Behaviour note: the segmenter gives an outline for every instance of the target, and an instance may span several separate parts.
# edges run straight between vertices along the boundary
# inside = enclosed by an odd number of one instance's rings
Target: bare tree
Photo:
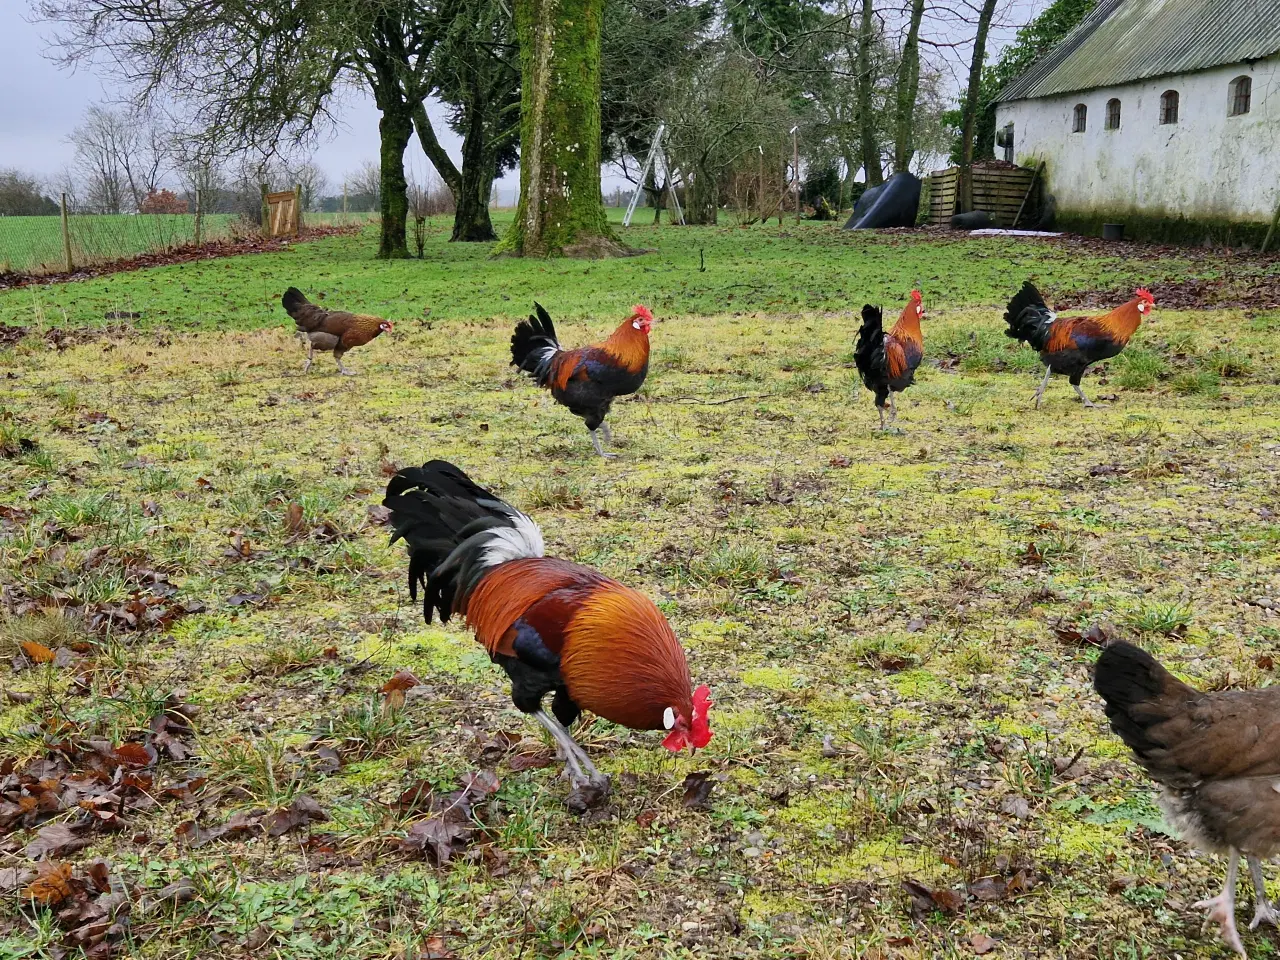
[[[284,172],[287,182],[287,187],[296,185],[301,188],[301,200],[303,210],[311,211],[316,210],[319,199],[329,187],[327,176],[311,159],[287,163]]]
[[[919,36],[921,23],[925,10],[926,0],[912,0],[911,15],[897,74],[894,140],[894,173],[907,172],[915,152],[914,132],[916,107],[919,93],[920,68]]]
[[[771,86],[756,68],[756,60],[729,45],[709,45],[670,79],[659,113],[669,128],[667,147],[686,187],[689,223],[715,223],[721,197],[736,178],[751,207],[764,208],[761,195],[768,187],[761,170],[761,149],[781,157],[779,145],[783,132],[795,121],[786,91]],[[745,172],[748,176],[735,178],[735,174]]]
[[[984,0],[978,19],[969,73],[967,88],[962,110],[962,156],[959,174],[958,201],[961,212],[970,212],[973,208],[972,168],[974,156],[974,133],[981,90],[981,76],[986,53],[986,43],[997,0]]]
[[[75,150],[75,165],[82,177],[85,187],[85,200],[95,212],[107,214],[118,214],[124,211],[127,191],[125,174],[121,164],[121,155],[127,149],[124,144],[131,134],[117,113],[94,105],[89,110],[83,122],[75,128],[70,138]]]
[[[380,197],[381,178],[378,164],[373,161],[366,161],[359,168],[344,175],[344,182],[349,194],[371,197],[376,204]]]
[[[100,105],[92,105],[69,138],[75,148],[76,164],[85,181],[87,202],[101,213],[118,213],[138,209],[144,199],[160,187],[169,159],[169,138],[153,118],[138,112],[111,109]]]
[[[883,173],[872,105],[875,82],[872,51],[875,35],[873,0],[862,0],[860,28],[858,34],[857,57],[857,94],[860,134],[861,158],[868,187],[883,183]]]

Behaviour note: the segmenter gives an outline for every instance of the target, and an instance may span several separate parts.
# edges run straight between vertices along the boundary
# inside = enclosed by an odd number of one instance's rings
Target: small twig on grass
[[[743,395],[720,400],[705,400],[695,397],[653,398],[653,402],[694,403],[706,405],[721,405],[746,400],[754,400],[772,398],[778,396],[773,394],[763,394],[761,395]]]

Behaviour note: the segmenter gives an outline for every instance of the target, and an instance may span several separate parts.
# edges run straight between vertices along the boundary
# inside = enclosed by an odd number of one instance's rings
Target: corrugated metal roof
[[[1097,8],[1074,30],[1058,46],[1000,92],[997,101],[1035,98],[1132,82],[1158,76],[1196,71],[1222,65],[1260,59],[1280,52],[1280,0],[1101,0]]]

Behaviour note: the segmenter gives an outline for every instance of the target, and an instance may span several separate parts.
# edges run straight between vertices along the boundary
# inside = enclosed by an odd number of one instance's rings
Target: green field
[[[0,294],[0,321],[30,331],[0,350],[0,657],[0,758],[51,779],[49,807],[19,816],[0,805],[0,957],[73,952],[84,913],[25,905],[15,891],[31,881],[27,847],[52,825],[76,825],[52,853],[82,890],[104,877],[112,926],[87,931],[119,956],[335,958],[690,958],[1227,957],[1190,903],[1217,892],[1224,866],[1169,835],[1147,781],[1109,730],[1091,685],[1089,627],[1138,641],[1196,684],[1258,686],[1277,682],[1280,312],[1158,309],[1123,355],[1085,378],[1086,391],[1109,406],[1085,411],[1061,378],[1033,412],[1037,357],[1003,336],[998,306],[1029,275],[1061,293],[1201,277],[1242,289],[1280,266],[1128,247],[1126,257],[1068,244],[844,233],[829,226],[631,230],[627,241],[657,252],[608,262],[486,260],[484,248],[450,245],[438,220],[424,261],[375,262],[370,234]],[[687,647],[694,680],[712,686],[714,741],[696,755],[669,756],[655,736],[592,721],[580,739],[615,784],[610,804],[581,819],[565,809],[567,787],[538,730],[511,707],[504,676],[459,626],[425,625],[376,510],[389,467],[448,457],[540,521],[551,553],[594,565],[655,598]],[[580,423],[508,366],[511,327],[537,297],[572,345],[607,332],[635,301],[655,307],[654,356],[644,391],[613,408],[619,460],[599,461]],[[899,406],[901,434],[883,434],[850,359],[862,302],[896,306],[915,282],[926,290],[925,366]],[[323,355],[309,376],[277,298],[291,282],[328,304],[388,315],[396,330],[345,357],[360,375],[341,378]],[[441,796],[478,769],[499,779],[444,867],[400,843],[427,815],[413,791],[424,781]],[[120,769],[117,799],[55,806],[67,776]],[[124,744],[153,740],[159,714],[181,746],[152,762]],[[396,707],[379,690],[401,668],[423,681]],[[704,771],[714,784],[705,802],[686,807],[686,775]],[[1280,957],[1268,933],[1244,934],[1253,957]],[[136,311],[135,330],[104,329],[113,310]]]
[[[76,214],[69,218],[73,263],[82,266],[126,259],[145,253],[160,252],[194,243],[195,215],[92,215]],[[23,217],[0,217],[0,273],[47,273],[64,271],[65,260],[60,216],[27,216]],[[248,229],[235,214],[211,214],[204,217],[202,239],[207,242],[247,235]],[[314,225],[327,225],[349,221],[356,222],[368,215],[308,214],[305,222]]]

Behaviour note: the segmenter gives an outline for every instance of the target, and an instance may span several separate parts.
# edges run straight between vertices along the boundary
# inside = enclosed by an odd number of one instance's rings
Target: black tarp
[[[893,176],[882,185],[868,189],[855,206],[854,211],[844,229],[867,229],[916,226],[922,182],[907,171]]]

